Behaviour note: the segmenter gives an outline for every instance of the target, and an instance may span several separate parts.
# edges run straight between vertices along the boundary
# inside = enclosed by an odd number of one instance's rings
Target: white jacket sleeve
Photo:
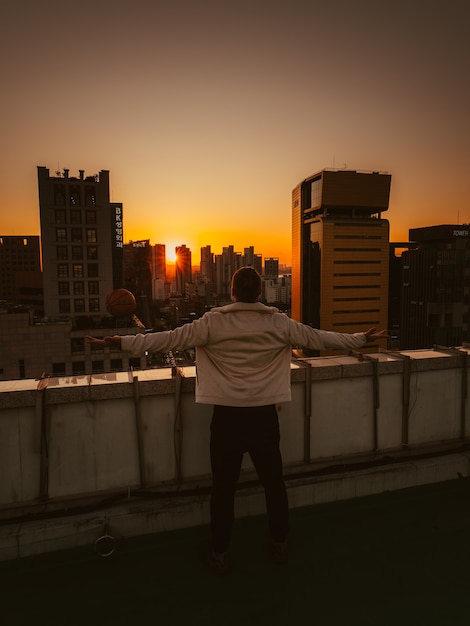
[[[186,324],[173,330],[153,333],[133,335],[126,335],[121,337],[121,349],[133,356],[139,356],[147,352],[167,352],[173,350],[183,350],[206,343],[208,335],[208,329],[206,321],[203,317],[191,323]]]
[[[357,349],[363,347],[367,342],[366,336],[364,332],[354,333],[341,333],[330,331],[320,330],[295,321],[291,319],[288,319],[289,339],[293,347],[313,349],[315,350],[336,349]]]

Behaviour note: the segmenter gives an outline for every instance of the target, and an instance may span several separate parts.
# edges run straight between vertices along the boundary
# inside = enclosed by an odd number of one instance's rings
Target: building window
[[[89,228],[86,230],[87,234],[87,243],[96,243],[97,241],[97,230],[93,228]]]
[[[61,209],[57,209],[59,210],[55,210],[55,223],[58,224],[65,224],[66,222],[66,214],[65,210]]]
[[[80,246],[72,246],[72,259],[75,260],[81,260],[83,257],[83,248]]]
[[[123,367],[123,364],[122,359],[111,359],[110,364],[111,371],[122,371]]]
[[[87,210],[86,213],[86,223],[89,224],[96,224],[96,211],[92,210]],[[93,202],[92,206],[94,206],[95,205],[94,200],[94,195],[93,198]]]
[[[88,247],[87,248],[87,259],[92,260],[98,260],[98,248],[95,246],[90,246]]]
[[[136,357],[132,357],[134,358],[129,358],[129,366],[133,368],[134,369],[140,369],[141,367],[141,365],[140,358]]]
[[[53,363],[52,366],[52,372],[54,376],[65,376],[66,370],[66,368],[65,363]]]
[[[59,299],[59,312],[62,314],[70,313],[70,300],[66,299]]]
[[[90,298],[89,301],[89,312],[93,312],[94,313],[99,312],[100,308],[99,298]]]
[[[84,268],[83,264],[74,264],[73,267],[73,278],[83,278],[84,276]]]
[[[67,264],[58,264],[57,269],[57,274],[58,278],[68,278],[69,275],[68,266]]]
[[[74,295],[77,296],[84,295],[85,292],[84,287],[84,282],[80,281],[76,281],[73,283],[74,289]]]
[[[67,240],[67,230],[64,228],[57,228],[56,231],[56,241],[61,242],[66,242]]]
[[[104,361],[102,360],[95,360],[97,361],[92,361],[92,373],[103,373],[104,371]]]
[[[99,282],[97,281],[89,281],[88,284],[88,291],[89,295],[98,295],[99,293]]]
[[[91,278],[96,278],[99,276],[98,271],[98,264],[88,264],[87,268],[88,272],[88,277]]]
[[[77,313],[81,313],[85,312],[85,300],[81,298],[74,300],[74,312]]]
[[[79,210],[71,210],[71,224],[81,224],[81,211]]]
[[[60,281],[58,283],[58,292],[59,296],[66,296],[70,295],[69,292],[69,283]]]
[[[82,229],[80,228],[72,228],[71,230],[71,234],[72,242],[75,243],[82,243]]]
[[[85,373],[85,364],[82,360],[82,362],[73,362],[72,365],[72,369],[73,375],[84,375]]]
[[[82,353],[85,351],[85,347],[84,338],[82,337],[72,337],[71,340],[71,352],[74,353]]]
[[[57,246],[57,255],[56,255],[58,260],[67,260],[68,258],[68,251],[66,246]]]
[[[25,363],[23,359],[20,359],[19,362],[19,377],[23,379],[26,378],[25,369]]]

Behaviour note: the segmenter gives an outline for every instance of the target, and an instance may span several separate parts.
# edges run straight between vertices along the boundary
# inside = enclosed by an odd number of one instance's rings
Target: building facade
[[[374,172],[368,173],[345,170],[324,170],[302,181],[292,192],[292,318],[322,329],[343,332],[359,332],[371,327],[387,328],[388,301],[389,223],[380,216],[388,207],[391,179],[391,175]]]
[[[109,185],[109,171],[103,170],[97,175],[84,177],[84,171],[80,170],[79,177],[71,177],[67,169],[51,177],[47,168],[40,166],[38,170],[38,180],[44,289],[45,315],[52,319],[66,319],[72,317],[98,317],[106,314],[106,296],[114,289],[122,286],[123,213],[121,203],[110,202]]]
[[[451,347],[462,345],[470,340],[469,326],[470,308],[470,225],[440,225],[413,229],[409,231],[410,242],[414,243],[415,247],[402,253],[402,288],[400,345],[401,349],[418,349],[431,348],[435,345]]]
[[[37,315],[42,315],[44,310],[42,278],[40,259],[40,243],[39,236],[8,236],[0,235],[0,301],[16,306],[20,305],[33,306]]]

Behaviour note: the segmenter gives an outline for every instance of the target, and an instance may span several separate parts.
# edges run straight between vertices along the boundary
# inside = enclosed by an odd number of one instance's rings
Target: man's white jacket
[[[196,402],[229,406],[258,406],[283,402],[291,400],[290,377],[291,348],[328,349],[358,349],[367,343],[365,333],[346,334],[319,330],[294,321],[274,307],[269,307],[259,302],[252,303],[236,302],[227,306],[214,308],[199,319],[170,331],[125,336],[121,338],[121,348],[135,357],[147,352],[153,353],[196,347]]]

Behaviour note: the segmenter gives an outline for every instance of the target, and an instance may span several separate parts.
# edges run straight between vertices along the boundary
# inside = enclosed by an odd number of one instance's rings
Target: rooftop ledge
[[[210,479],[209,446],[211,407],[194,402],[195,367],[184,367],[175,369],[154,369],[84,376],[0,382],[0,560],[82,544],[101,531],[104,519],[120,528],[120,537],[207,523]],[[430,350],[349,355],[293,360],[291,366],[292,401],[278,406],[281,434],[281,446],[291,507],[304,506],[448,480],[469,475],[468,449],[470,421],[467,393],[468,363],[466,348],[437,348]],[[237,517],[263,512],[265,502],[249,458],[245,457],[237,497]]]

